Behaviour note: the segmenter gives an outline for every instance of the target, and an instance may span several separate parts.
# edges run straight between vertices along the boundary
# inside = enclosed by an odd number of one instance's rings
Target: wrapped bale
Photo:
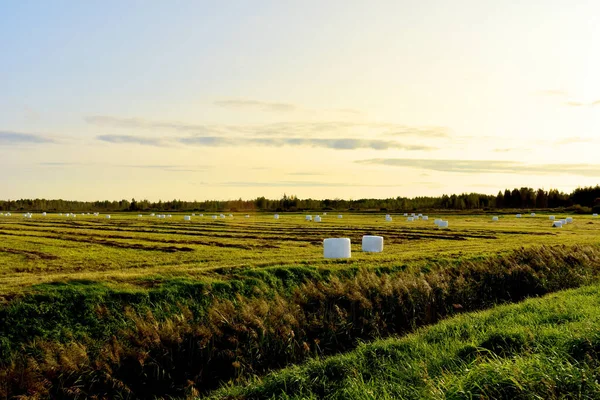
[[[379,236],[365,235],[362,239],[362,252],[383,252],[383,237]]]
[[[323,240],[324,252],[324,258],[331,259],[347,258],[351,258],[351,243],[349,238],[329,238]]]

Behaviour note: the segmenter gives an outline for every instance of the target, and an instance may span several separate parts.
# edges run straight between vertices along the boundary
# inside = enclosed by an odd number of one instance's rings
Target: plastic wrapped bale
[[[438,226],[440,229],[445,229],[449,227],[449,222],[447,221],[440,221],[440,224],[439,222]]]
[[[274,219],[278,220],[280,218],[279,214],[275,214],[274,217]]]
[[[246,213],[245,218],[250,218],[250,216],[251,215],[247,214]]]
[[[191,221],[191,216],[184,216],[184,220],[187,221]]]
[[[553,221],[557,218],[553,215],[551,215],[550,217],[549,215],[549,220]]]
[[[321,222],[321,217],[317,215],[316,217],[315,215],[314,221],[317,222]]]
[[[172,215],[169,214],[167,217],[168,218],[172,218]]]
[[[403,216],[407,217],[408,215],[408,213],[404,213]]]
[[[493,216],[492,219],[492,221],[498,221],[499,219],[499,217],[497,216]]]
[[[536,213],[531,213],[530,215],[531,217],[535,217],[536,215]]]
[[[520,218],[523,216],[520,214],[516,214],[516,218]]]
[[[105,217],[106,219],[110,219],[112,217],[110,215],[106,215]]]
[[[343,217],[342,213],[341,215],[340,213],[337,217],[338,219],[342,219]]]
[[[598,217],[598,215],[599,214],[595,213],[594,212],[593,217]]]
[[[323,216],[326,216],[327,214],[327,212],[325,212],[324,211]]]
[[[552,225],[552,227],[558,228],[562,228],[563,225],[561,221],[554,221]]]
[[[218,216],[214,215],[213,214],[212,219],[217,219],[217,217]]]
[[[203,214],[199,214],[199,217],[203,217]]]
[[[417,215],[415,213],[411,213],[411,216],[414,217]]]
[[[154,217],[155,215],[155,213],[152,213],[151,216]]]
[[[386,215],[385,219],[387,223],[388,222],[392,222],[393,218],[389,215]]]
[[[43,212],[42,215],[43,216],[45,217],[47,214],[46,212]]]
[[[377,236],[365,235],[362,239],[362,252],[383,252],[383,236]]]
[[[310,215],[306,215],[305,218],[306,221],[312,221],[312,216]]]
[[[407,217],[407,222],[413,222],[414,221],[414,217]]]
[[[439,223],[443,220],[439,219],[435,219],[434,222],[435,225],[438,226],[439,226]]]
[[[569,224],[573,223],[573,217],[567,217],[566,220],[568,224],[569,222]]]
[[[229,214],[229,217],[233,217],[233,214]]]
[[[427,221],[428,221],[428,216],[422,216],[422,220]]]
[[[324,258],[332,259],[345,258],[351,258],[351,242],[349,238],[329,238],[323,240],[324,252]]]
[[[143,218],[144,216],[142,214],[138,214],[138,218]]]
[[[224,219],[227,217],[223,214],[221,214],[220,218]]]

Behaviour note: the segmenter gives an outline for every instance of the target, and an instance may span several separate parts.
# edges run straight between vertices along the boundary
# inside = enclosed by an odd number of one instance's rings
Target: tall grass
[[[311,360],[303,365],[285,369],[254,380],[244,386],[227,387],[212,393],[209,397],[215,399],[426,399],[434,400],[501,399],[600,399],[600,286],[594,286],[567,291],[539,299],[532,299],[517,305],[500,306],[488,311],[461,315],[401,338],[392,338],[361,345],[352,352],[323,359]]]
[[[179,292],[163,291],[161,296],[136,293],[113,295],[101,289],[94,289],[97,295],[75,296],[71,305],[62,298],[63,309],[37,299],[32,303],[26,298],[14,301],[0,313],[0,320],[14,324],[3,328],[10,340],[1,342],[0,397],[35,395],[69,398],[90,396],[144,398],[155,396],[186,396],[207,392],[227,382],[242,382],[251,377],[317,356],[322,356],[352,349],[361,341],[393,335],[404,334],[458,312],[481,309],[500,303],[511,302],[593,282],[600,273],[600,248],[596,246],[557,246],[516,250],[512,253],[473,260],[457,260],[416,271],[361,269],[351,274],[288,273],[284,279],[272,279],[270,283],[258,278],[261,274],[247,273],[247,280],[211,284],[207,283]],[[23,320],[21,312],[35,304],[39,323]],[[55,321],[66,323],[50,330],[46,315],[55,315]]]

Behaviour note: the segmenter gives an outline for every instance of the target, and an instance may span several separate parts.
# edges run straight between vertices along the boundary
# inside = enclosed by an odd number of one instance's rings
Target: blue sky
[[[600,122],[600,57],[594,50],[600,31],[600,4],[593,1],[524,1],[516,3],[468,0],[411,2],[410,1],[259,1],[253,2],[159,1],[31,1],[7,2],[0,7],[0,166],[5,173],[1,198],[40,197],[92,199],[112,198],[184,199],[278,197],[285,191],[304,197],[374,197],[431,195],[467,191],[494,193],[503,187],[530,186],[569,190],[580,185],[596,184],[600,171],[597,156]]]

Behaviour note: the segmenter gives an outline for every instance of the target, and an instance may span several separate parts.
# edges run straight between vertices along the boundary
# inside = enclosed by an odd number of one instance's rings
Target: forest
[[[219,211],[244,212],[260,211],[271,212],[326,211],[378,211],[399,212],[435,210],[466,210],[541,209],[572,208],[576,212],[600,212],[600,185],[593,187],[579,187],[571,193],[565,193],[554,189],[548,190],[523,187],[501,191],[496,195],[473,193],[454,194],[437,197],[416,197],[412,198],[402,197],[383,199],[368,198],[352,200],[340,199],[301,199],[293,195],[284,195],[279,199],[268,199],[262,196],[252,200],[227,200],[187,201],[174,199],[169,201],[128,200],[112,201],[107,200],[89,202],[58,199],[34,199],[0,200],[0,211],[50,212],[55,211],[89,212],[166,211],[194,211],[215,212]]]

